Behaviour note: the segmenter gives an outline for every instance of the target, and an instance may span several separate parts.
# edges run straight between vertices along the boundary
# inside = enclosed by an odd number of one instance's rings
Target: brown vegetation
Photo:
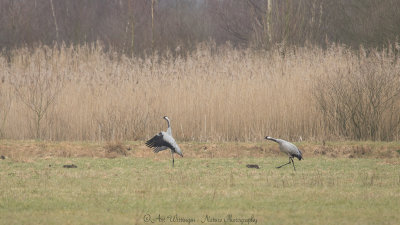
[[[141,142],[117,143],[100,143],[68,142],[26,141],[2,141],[0,144],[0,154],[7,159],[26,162],[37,159],[58,158],[92,157],[99,158],[133,157],[140,158],[152,158],[156,160],[170,159],[171,156],[168,150],[155,154]],[[325,145],[318,143],[301,142],[296,144],[302,151],[305,159],[312,157],[320,156],[332,158],[383,158],[387,159],[400,157],[399,151],[400,147],[399,143],[361,142],[347,142],[339,143],[329,142]],[[209,143],[185,142],[179,144],[184,152],[185,158],[225,158],[272,157],[285,157],[285,155],[279,151],[279,147],[274,143],[265,142],[251,143],[239,142]],[[128,148],[132,150],[127,151]]]
[[[125,148],[121,142],[115,142],[113,143],[109,142],[109,144],[108,142],[104,148],[105,150],[105,157],[110,158],[115,158],[119,156],[127,156],[127,148]]]
[[[400,136],[400,101],[399,91],[400,83],[400,62],[397,56],[389,51],[372,50],[368,53],[351,51],[341,46],[332,46],[327,50],[316,48],[279,48],[266,52],[239,51],[229,47],[220,48],[210,45],[201,45],[185,59],[166,56],[160,58],[156,56],[141,60],[104,52],[101,47],[84,45],[79,47],[39,47],[33,51],[23,48],[13,51],[10,63],[5,57],[0,56],[0,105],[4,106],[0,112],[0,129],[3,139],[27,139],[38,138],[48,140],[98,141],[143,140],[166,128],[162,116],[168,115],[171,119],[174,136],[180,141],[260,141],[267,134],[293,141],[302,140],[332,140],[355,139],[398,140]]]

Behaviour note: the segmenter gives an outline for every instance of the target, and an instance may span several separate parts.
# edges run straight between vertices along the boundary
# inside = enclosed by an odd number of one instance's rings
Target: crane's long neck
[[[168,124],[167,133],[170,135],[172,135],[172,132],[169,119],[167,118],[165,118]]]
[[[265,138],[265,139],[276,142],[277,143],[278,143],[280,142],[276,139],[268,136],[266,137]]]

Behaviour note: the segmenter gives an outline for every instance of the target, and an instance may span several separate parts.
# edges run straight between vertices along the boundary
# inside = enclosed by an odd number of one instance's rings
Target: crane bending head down
[[[266,136],[265,139],[272,141],[273,141],[279,144],[280,151],[287,154],[289,157],[289,162],[280,166],[276,167],[278,168],[282,168],[281,167],[289,164],[292,163],[293,165],[294,170],[296,170],[295,167],[293,159],[295,157],[299,159],[297,160],[302,160],[303,158],[302,153],[295,145],[290,142],[280,139],[273,138],[269,136]]]

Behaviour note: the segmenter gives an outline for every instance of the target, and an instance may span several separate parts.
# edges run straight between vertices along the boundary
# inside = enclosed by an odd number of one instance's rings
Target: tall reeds
[[[318,140],[346,138],[371,139],[367,132],[361,137],[353,135],[354,129],[344,132],[340,129],[340,121],[335,117],[329,117],[323,104],[333,107],[339,107],[336,101],[325,96],[336,92],[329,92],[327,80],[340,81],[342,72],[346,71],[345,76],[363,76],[365,68],[360,65],[376,66],[378,76],[380,71],[385,71],[393,75],[393,82],[399,79],[400,64],[397,56],[393,53],[385,53],[374,50],[367,56],[360,58],[360,52],[353,52],[341,46],[333,46],[325,51],[319,48],[299,48],[283,49],[277,48],[268,52],[255,52],[248,50],[237,50],[230,47],[216,48],[211,45],[199,45],[196,51],[184,58],[178,58],[166,55],[162,57],[129,58],[105,51],[98,45],[86,45],[75,47],[39,47],[32,50],[22,48],[12,51],[10,61],[4,56],[0,56],[0,126],[2,138],[21,139],[39,138],[53,140],[88,140],[92,141],[115,140],[142,140],[167,127],[161,116],[168,115],[171,119],[174,136],[180,141],[257,141],[268,135],[295,140],[299,139]],[[390,125],[399,115],[384,113],[374,138],[385,140],[399,140],[399,125]],[[400,109],[399,96],[395,95],[389,107],[394,112]],[[39,120],[38,111],[31,105],[47,106],[46,110],[41,112]],[[385,63],[379,60],[383,53],[385,57]],[[36,81],[38,76],[46,79],[41,82]]]

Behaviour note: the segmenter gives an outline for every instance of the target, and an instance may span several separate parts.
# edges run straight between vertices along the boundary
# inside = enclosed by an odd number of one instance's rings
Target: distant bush
[[[367,54],[365,50],[361,49],[357,54],[348,54],[348,60],[344,67],[338,67],[334,69],[334,72],[318,78],[318,82],[314,94],[317,100],[318,105],[324,117],[328,130],[335,130],[342,136],[348,137],[352,139],[393,140],[398,134],[400,127],[400,69],[397,57],[385,51],[372,51]]]

